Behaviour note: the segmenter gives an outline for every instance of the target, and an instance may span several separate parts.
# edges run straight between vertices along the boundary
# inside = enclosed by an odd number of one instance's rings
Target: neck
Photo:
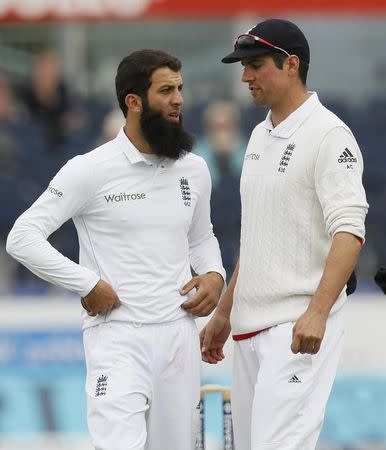
[[[271,120],[274,127],[278,125],[288,117],[292,113],[304,103],[310,96],[305,86],[300,89],[294,90],[281,98],[283,99],[276,104],[271,106]]]
[[[146,140],[143,136],[139,126],[139,124],[135,124],[131,121],[126,121],[126,125],[124,127],[124,131],[126,135],[134,146],[142,153],[150,154],[154,154],[154,152],[151,148]]]

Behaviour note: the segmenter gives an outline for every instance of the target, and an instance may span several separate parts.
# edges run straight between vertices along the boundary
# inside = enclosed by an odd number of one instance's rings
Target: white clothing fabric
[[[201,274],[213,271],[220,273],[225,280],[218,243],[213,233],[210,218],[210,205],[211,183],[207,165],[201,157],[190,153],[176,161],[167,158],[159,165],[146,160],[130,141],[122,128],[116,138],[88,153],[75,157],[64,166],[53,179],[48,188],[32,206],[17,219],[7,241],[7,251],[38,276],[56,285],[76,292],[83,296],[87,295],[100,279],[107,281],[117,293],[122,305],[107,316],[90,317],[83,310],[84,328],[111,320],[145,323],[159,323],[172,321],[188,314],[179,306],[193,295],[193,291],[185,297],[178,292],[191,278],[190,263],[196,273]],[[55,250],[47,241],[47,237],[72,217],[78,233],[80,252],[79,264],[74,263]]]
[[[325,409],[336,372],[342,347],[343,327],[342,310],[328,317],[325,334],[320,350],[316,355],[304,354],[293,354],[290,348],[292,340],[292,328],[296,322],[289,322],[272,327],[249,339],[235,342],[232,394],[232,410],[235,445],[235,450],[314,450],[322,427]]]
[[[194,319],[186,317],[175,321],[161,324],[129,324],[117,321],[112,321],[87,328],[84,332],[84,340],[87,368],[88,425],[95,450],[193,450],[199,424],[200,353],[198,332]]]
[[[305,311],[320,281],[333,236],[339,232],[348,232],[364,240],[364,221],[368,207],[361,179],[363,168],[362,156],[350,129],[337,117],[319,102],[317,94],[313,93],[303,104],[286,119],[273,129],[269,113],[267,119],[256,127],[252,133],[246,152],[241,179],[242,218],[239,269],[231,316],[232,334],[237,335],[256,331],[275,325],[295,320]],[[333,307],[333,312],[339,310],[347,299],[344,288]]]

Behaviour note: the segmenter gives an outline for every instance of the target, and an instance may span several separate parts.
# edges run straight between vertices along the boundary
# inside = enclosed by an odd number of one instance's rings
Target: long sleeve
[[[191,226],[188,235],[189,243],[190,261],[192,266],[196,273],[201,274],[213,271],[220,273],[225,280],[226,274],[222,264],[221,255],[217,239],[214,235],[210,217],[211,180],[208,168],[204,160],[200,174],[200,192],[198,201],[194,212]]]
[[[326,232],[331,236],[343,231],[353,234],[364,240],[365,232],[364,222],[368,207],[362,182],[363,162],[361,153],[355,139],[345,127],[336,127],[327,133],[321,144],[315,168],[315,184],[317,195],[321,204],[326,226]]]
[[[8,253],[39,277],[55,285],[78,293],[82,296],[88,294],[98,281],[100,277],[96,273],[71,261],[55,249],[47,240],[50,235],[69,219],[79,214],[85,206],[95,191],[96,178],[82,158],[78,156],[67,163],[57,174],[50,183],[47,189],[37,200],[34,204],[17,219],[8,237],[6,247]]]

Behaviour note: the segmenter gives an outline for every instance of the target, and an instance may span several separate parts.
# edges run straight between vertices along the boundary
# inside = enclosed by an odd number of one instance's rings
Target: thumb
[[[185,295],[189,292],[196,286],[197,282],[198,281],[194,278],[193,278],[180,290],[180,294],[183,295]]]
[[[294,331],[293,334],[292,342],[291,347],[291,351],[295,354],[299,352],[300,348],[300,338]]]

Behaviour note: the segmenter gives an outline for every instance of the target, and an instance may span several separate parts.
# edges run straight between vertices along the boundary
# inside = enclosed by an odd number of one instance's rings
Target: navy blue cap
[[[274,45],[283,49],[291,55],[297,55],[299,59],[307,63],[310,61],[310,49],[306,38],[303,33],[297,25],[287,20],[281,19],[270,19],[259,23],[247,33],[261,38]],[[222,59],[222,63],[234,63],[239,61],[244,58],[259,56],[277,51],[281,52],[261,42],[256,41],[254,46],[243,48],[237,48],[231,53]]]

